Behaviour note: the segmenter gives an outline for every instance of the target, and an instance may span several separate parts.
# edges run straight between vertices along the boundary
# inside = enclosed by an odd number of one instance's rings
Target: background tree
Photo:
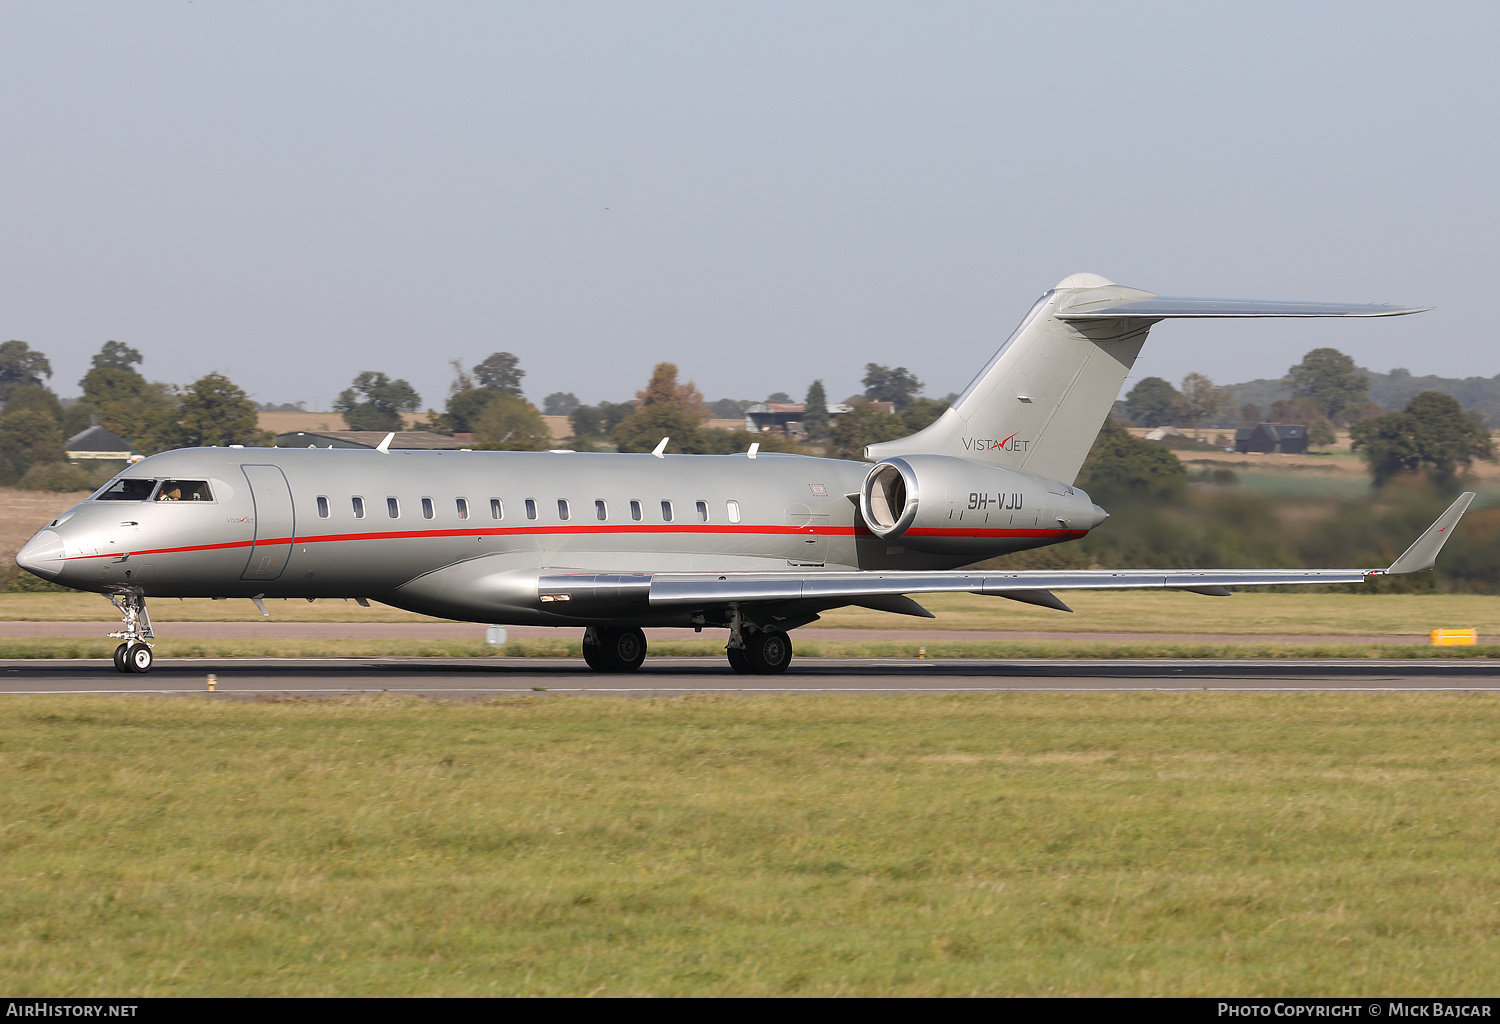
[[[447,426],[455,432],[472,432],[479,416],[495,398],[500,393],[481,388],[473,388],[450,395],[446,405],[446,416]]]
[[[450,397],[465,391],[472,390],[477,386],[474,377],[464,369],[461,359],[451,359],[449,364],[454,373],[454,378],[449,387],[449,393]]]
[[[52,371],[49,362],[43,353],[33,350],[25,341],[11,340],[0,344],[0,401],[6,400],[15,387],[25,385],[43,387],[43,378],[50,378]]]
[[[140,454],[151,454],[179,446],[178,413],[179,400],[175,388],[170,385],[148,381],[135,370],[112,367],[98,367],[87,372],[80,382],[83,392],[82,398],[68,411],[67,422],[71,428],[84,413],[99,424],[130,444]]]
[[[44,412],[61,425],[65,413],[57,396],[48,388],[31,385],[23,385],[15,388],[5,402],[4,411],[8,413],[26,410],[36,410]]]
[[[1246,403],[1240,407],[1238,414],[1239,427],[1254,427],[1263,421],[1263,413],[1261,407],[1254,403]]]
[[[552,443],[550,432],[535,407],[520,397],[508,392],[499,392],[482,410],[472,424],[475,441],[490,450],[539,451],[549,449]]]
[[[810,438],[821,439],[827,435],[829,427],[829,419],[826,392],[821,379],[815,379],[809,387],[804,398],[804,408],[802,420],[803,428]]]
[[[1280,399],[1272,403],[1270,410],[1270,421],[1277,423],[1300,424],[1310,424],[1323,416],[1312,399],[1301,397],[1300,398]]]
[[[18,411],[7,411],[0,419],[0,452],[4,453],[13,473],[19,476],[26,474],[35,463],[56,463],[64,461],[63,437],[57,420],[47,413],[36,409],[25,409]]]
[[[1181,395],[1169,382],[1162,378],[1153,376],[1140,380],[1125,397],[1125,412],[1136,426],[1153,427],[1174,423],[1181,411]]]
[[[619,452],[650,452],[665,437],[670,438],[666,451],[676,454],[693,454],[702,452],[704,445],[702,420],[687,409],[675,403],[656,402],[643,404],[615,426],[610,435]]]
[[[924,384],[904,367],[891,368],[873,363],[867,363],[865,376],[860,380],[865,389],[864,398],[868,401],[886,401],[894,403],[895,410],[900,413],[923,390]]]
[[[694,382],[678,383],[678,366],[667,361],[654,366],[652,375],[645,388],[637,393],[637,397],[643,407],[661,404],[675,405],[701,421],[711,418],[712,414]]]
[[[110,340],[103,345],[100,351],[92,357],[91,368],[96,369],[105,368],[127,370],[132,370],[134,366],[144,362],[140,352],[132,347],[116,341]]]
[[[726,419],[736,419],[743,418],[745,411],[750,405],[755,404],[747,400],[738,400],[725,398],[708,404],[713,418]]]
[[[1368,402],[1369,377],[1355,367],[1353,359],[1333,348],[1319,348],[1308,352],[1300,363],[1291,367],[1283,381],[1292,390],[1293,396],[1310,399],[1316,406],[1319,412],[1337,425],[1348,422],[1347,412]]]
[[[772,393],[765,398],[764,402],[767,404],[779,403],[784,404],[793,402],[790,396],[787,392],[778,391]]]
[[[869,445],[906,436],[909,432],[905,423],[899,416],[887,412],[870,401],[856,401],[851,403],[851,410],[839,416],[829,431],[830,455],[837,458],[858,460],[864,458],[864,448]]]
[[[1232,399],[1226,392],[1215,385],[1207,376],[1197,373],[1188,373],[1182,382],[1180,407],[1184,421],[1193,428],[1195,437],[1199,437],[1199,428],[1203,422],[1215,420],[1232,406]]]
[[[391,379],[384,372],[364,371],[356,376],[349,389],[344,390],[334,404],[334,410],[342,414],[350,430],[377,431],[399,431],[405,429],[401,412],[417,410],[420,406],[420,397],[404,379]]]
[[[495,352],[473,367],[474,376],[480,388],[514,395],[518,397],[523,397],[521,382],[526,372],[518,368],[518,357],[508,352]]]
[[[1457,400],[1441,393],[1428,391],[1413,397],[1404,410],[1367,419],[1351,427],[1352,449],[1363,454],[1372,472],[1374,485],[1379,487],[1398,474],[1420,472],[1425,468],[1435,485],[1448,490],[1454,485],[1458,466],[1469,468],[1475,458],[1493,462],[1495,457],[1490,436],[1472,416],[1465,414]]]
[[[1337,437],[1335,430],[1331,422],[1325,417],[1319,416],[1308,428],[1308,444],[1326,447],[1336,443]]]
[[[934,422],[951,406],[953,395],[946,399],[918,398],[913,400],[899,415],[908,433],[915,433]]]
[[[1080,472],[1079,485],[1097,501],[1134,498],[1173,499],[1183,497],[1187,489],[1186,469],[1176,455],[1159,445],[1134,437],[1112,417],[1106,420]]]
[[[582,404],[574,393],[555,392],[546,396],[543,405],[543,414],[553,416],[567,416]]]
[[[227,446],[233,444],[252,446],[269,446],[274,439],[270,433],[259,428],[255,405],[241,388],[221,374],[211,373],[190,384],[183,394],[179,410],[180,441],[185,446]]]

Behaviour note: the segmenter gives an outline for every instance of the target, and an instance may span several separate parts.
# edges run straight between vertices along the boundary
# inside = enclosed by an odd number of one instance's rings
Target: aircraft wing
[[[1400,575],[1431,569],[1438,554],[1476,494],[1466,491],[1389,567],[1382,569],[1240,569],[1184,570],[1143,569],[1036,571],[975,570],[926,572],[818,571],[694,573],[564,574],[543,576],[538,583],[542,602],[580,598],[613,599],[644,596],[655,607],[808,602],[826,608],[852,603],[883,602],[893,612],[903,606],[889,602],[903,595],[948,592],[987,594],[1070,611],[1052,592],[1059,590],[1171,589],[1228,597],[1228,587],[1303,584],[1350,584],[1385,575]],[[923,614],[919,607],[907,614]]]
[[[1115,570],[976,572],[883,572],[653,573],[648,594],[651,606],[722,604],[730,602],[772,602],[843,599],[849,601],[876,596],[952,592],[963,592],[1022,598],[1023,593],[1084,589],[1177,589],[1227,596],[1227,586],[1259,586],[1279,584],[1358,583],[1384,570],[1333,569],[1329,570]]]

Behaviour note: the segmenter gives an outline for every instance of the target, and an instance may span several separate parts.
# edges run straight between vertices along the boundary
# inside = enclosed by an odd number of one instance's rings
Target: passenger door
[[[254,541],[241,579],[251,581],[274,581],[281,576],[291,552],[295,534],[294,512],[289,484],[281,470],[277,466],[243,465],[242,470],[249,484],[255,506],[255,528]]]

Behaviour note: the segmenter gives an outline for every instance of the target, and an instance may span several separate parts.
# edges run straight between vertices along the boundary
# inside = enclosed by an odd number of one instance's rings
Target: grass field
[[[919,600],[939,617],[930,620],[854,608],[834,610],[796,635],[811,637],[822,627],[912,630],[923,633],[948,630],[999,630],[1099,632],[1337,635],[1424,635],[1433,628],[1476,628],[1483,634],[1500,634],[1500,596],[1434,594],[1430,595],[1362,594],[1353,592],[1239,593],[1227,599],[1172,592],[1115,593],[1082,591],[1063,594],[1076,613],[1068,614],[997,598],[962,594],[925,595]],[[118,616],[101,596],[75,593],[0,593],[0,621],[118,621]],[[363,608],[349,601],[268,601],[273,621],[396,622],[440,621],[380,605]],[[158,625],[179,621],[259,621],[263,618],[249,601],[157,600],[150,603],[151,616]]]
[[[885,697],[709,698],[635,702],[550,697],[452,705],[388,698],[269,704],[130,698],[10,698],[0,704],[0,922],[0,988],[18,996],[65,995],[1012,995],[1485,995],[1500,981],[1499,699],[1494,695],[1392,694],[1111,694]]]

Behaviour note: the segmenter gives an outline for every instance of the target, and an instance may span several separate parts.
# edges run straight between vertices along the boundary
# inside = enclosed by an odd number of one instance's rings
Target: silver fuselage
[[[638,624],[690,624],[680,610],[635,608],[570,615],[538,601],[537,580],[542,573],[606,573],[946,569],[996,555],[1080,537],[1098,520],[1087,494],[1017,472],[1005,497],[976,511],[961,479],[950,494],[924,494],[924,502],[946,502],[955,512],[947,529],[915,530],[894,545],[869,533],[854,496],[872,467],[863,463],[785,455],[677,456],[565,453],[214,448],[170,451],[132,465],[123,478],[207,480],[213,500],[84,501],[67,511],[29,542],[17,559],[28,570],[78,590],[160,597],[368,598],[431,615],[491,623],[565,625],[626,621]]]

